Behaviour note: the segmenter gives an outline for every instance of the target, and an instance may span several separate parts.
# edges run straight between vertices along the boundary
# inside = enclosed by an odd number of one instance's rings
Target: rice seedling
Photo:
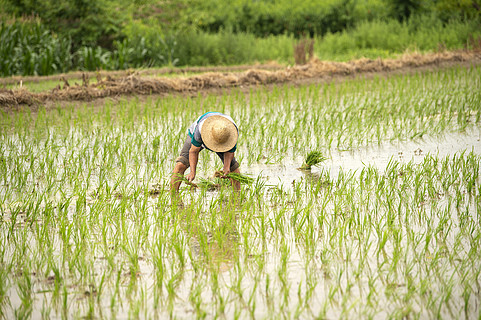
[[[480,180],[479,119],[481,100],[480,67],[468,67],[372,79],[365,78],[296,87],[287,86],[195,98],[171,97],[142,101],[134,99],[100,107],[87,104],[80,107],[6,113],[0,118],[0,310],[2,317],[164,317],[181,318],[193,314],[200,318],[358,317],[477,317],[481,300],[475,293],[480,278],[478,214],[480,210]],[[187,183],[181,190],[183,209],[172,206],[168,188],[171,170],[190,120],[215,104],[242,124],[236,157],[240,161],[242,174],[207,176],[219,167],[219,161],[206,151],[200,154],[197,192],[190,192]],[[311,163],[311,171],[295,169],[308,159],[297,156],[313,149],[322,157],[322,167]],[[229,178],[241,182],[244,186],[234,198]]]
[[[228,178],[239,182],[243,184],[251,184],[254,180],[254,178],[252,178],[246,175],[239,173],[234,172],[230,172],[226,174],[221,170],[217,170],[214,175],[214,177],[224,179]]]

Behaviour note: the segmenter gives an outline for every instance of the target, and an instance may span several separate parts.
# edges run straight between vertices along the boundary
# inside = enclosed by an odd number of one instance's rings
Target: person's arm
[[[230,171],[231,163],[234,157],[235,152],[225,152],[224,155],[224,165],[223,170],[224,174],[226,174],[230,173]]]
[[[187,177],[188,180],[192,182],[194,179],[196,175],[196,168],[198,161],[199,153],[201,149],[201,147],[199,147],[192,145],[189,151],[189,156],[190,172],[188,176]]]

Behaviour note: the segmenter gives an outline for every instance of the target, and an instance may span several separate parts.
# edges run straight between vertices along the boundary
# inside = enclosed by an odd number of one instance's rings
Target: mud
[[[256,67],[240,72],[208,72],[197,75],[177,77],[145,77],[139,72],[118,76],[114,73],[104,76],[100,73],[96,74],[97,82],[90,84],[90,74],[84,74],[82,84],[71,86],[66,78],[62,79],[64,83],[49,91],[35,93],[22,88],[13,90],[5,89],[0,89],[0,108],[5,109],[15,109],[21,106],[36,106],[65,101],[94,101],[100,99],[128,96],[149,96],[154,95],[163,96],[175,94],[179,94],[196,96],[200,93],[209,93],[222,92],[235,88],[243,90],[262,85],[266,86],[280,84],[292,84],[296,85],[308,83],[326,81],[336,78],[345,78],[360,75],[407,73],[423,70],[456,66],[481,65],[481,51],[463,51],[422,54],[413,53],[404,55],[398,59],[361,59],[349,62],[332,62],[313,59],[305,65],[281,68],[274,66],[269,70],[265,68]]]

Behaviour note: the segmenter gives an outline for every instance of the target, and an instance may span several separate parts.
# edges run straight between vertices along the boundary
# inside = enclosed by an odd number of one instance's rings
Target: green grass
[[[159,29],[152,26],[144,26],[138,30],[132,25],[133,29],[122,42],[115,42],[109,50],[99,47],[79,47],[75,53],[70,53],[71,39],[58,37],[50,32],[39,21],[0,26],[0,35],[4,40],[0,45],[0,53],[9,59],[0,60],[0,75],[47,75],[78,70],[123,70],[135,68],[233,65],[263,63],[274,61],[285,64],[294,64],[294,46],[298,44],[300,35],[307,32],[256,35],[252,32],[233,32],[230,27],[214,33],[205,32],[198,29],[164,35]],[[481,36],[479,18],[453,19],[444,21],[434,14],[430,15],[415,15],[404,22],[393,19],[363,19],[332,33],[324,29],[311,35],[314,42],[313,54],[322,60],[347,61],[364,57],[373,59],[382,58],[394,58],[406,52],[430,52],[443,50],[478,49]],[[337,15],[325,13],[329,16]]]
[[[169,97],[141,102],[135,99],[107,103],[100,107],[88,104],[78,107],[64,105],[50,111],[2,113],[0,121],[0,313],[7,318],[158,317],[257,318],[475,318],[480,315],[480,297],[476,294],[480,279],[480,154],[473,149],[442,156],[430,153],[406,162],[392,158],[382,170],[368,163],[356,172],[325,162],[308,175],[295,170],[305,161],[306,150],[317,150],[327,157],[347,150],[352,154],[406,141],[422,143],[426,135],[442,140],[447,133],[465,134],[480,131],[481,109],[481,68],[457,68],[384,78],[360,79],[297,87],[284,87],[193,98]],[[276,173],[286,166],[299,175],[293,180],[278,174],[270,178],[259,174],[236,195],[230,187],[212,191],[182,187],[183,211],[172,205],[168,185],[173,167],[188,127],[197,115],[214,109],[228,113],[239,123],[240,135],[236,157],[241,163],[241,173],[249,176],[253,167]],[[214,153],[201,152],[196,183],[208,178],[221,165]]]

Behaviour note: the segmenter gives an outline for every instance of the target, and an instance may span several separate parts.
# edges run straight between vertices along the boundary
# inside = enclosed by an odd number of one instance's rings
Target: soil
[[[385,77],[394,74],[406,74],[456,66],[464,67],[481,65],[481,50],[474,51],[452,51],[424,54],[414,53],[406,54],[397,59],[361,59],[348,62],[338,62],[322,61],[315,58],[303,65],[283,67],[275,63],[264,65],[206,68],[174,69],[156,69],[136,71],[99,72],[93,73],[71,74],[70,77],[82,76],[82,85],[71,86],[68,82],[68,78],[62,75],[46,77],[24,77],[22,81],[32,81],[55,80],[63,81],[63,84],[49,91],[34,93],[23,88],[11,90],[0,88],[0,110],[11,111],[26,107],[34,110],[40,106],[57,106],[62,102],[83,102],[88,101],[102,104],[106,99],[115,99],[132,96],[139,97],[165,96],[175,94],[193,96],[201,94],[220,94],[233,89],[248,91],[254,87],[261,86],[273,86],[281,84],[298,85],[331,81],[361,76],[365,77],[380,76]],[[197,75],[172,77],[161,77],[147,76],[154,74],[181,73],[201,72]],[[0,82],[4,84],[10,81],[20,81],[16,78],[7,78]],[[89,79],[95,75],[97,79],[96,83],[89,84]]]

